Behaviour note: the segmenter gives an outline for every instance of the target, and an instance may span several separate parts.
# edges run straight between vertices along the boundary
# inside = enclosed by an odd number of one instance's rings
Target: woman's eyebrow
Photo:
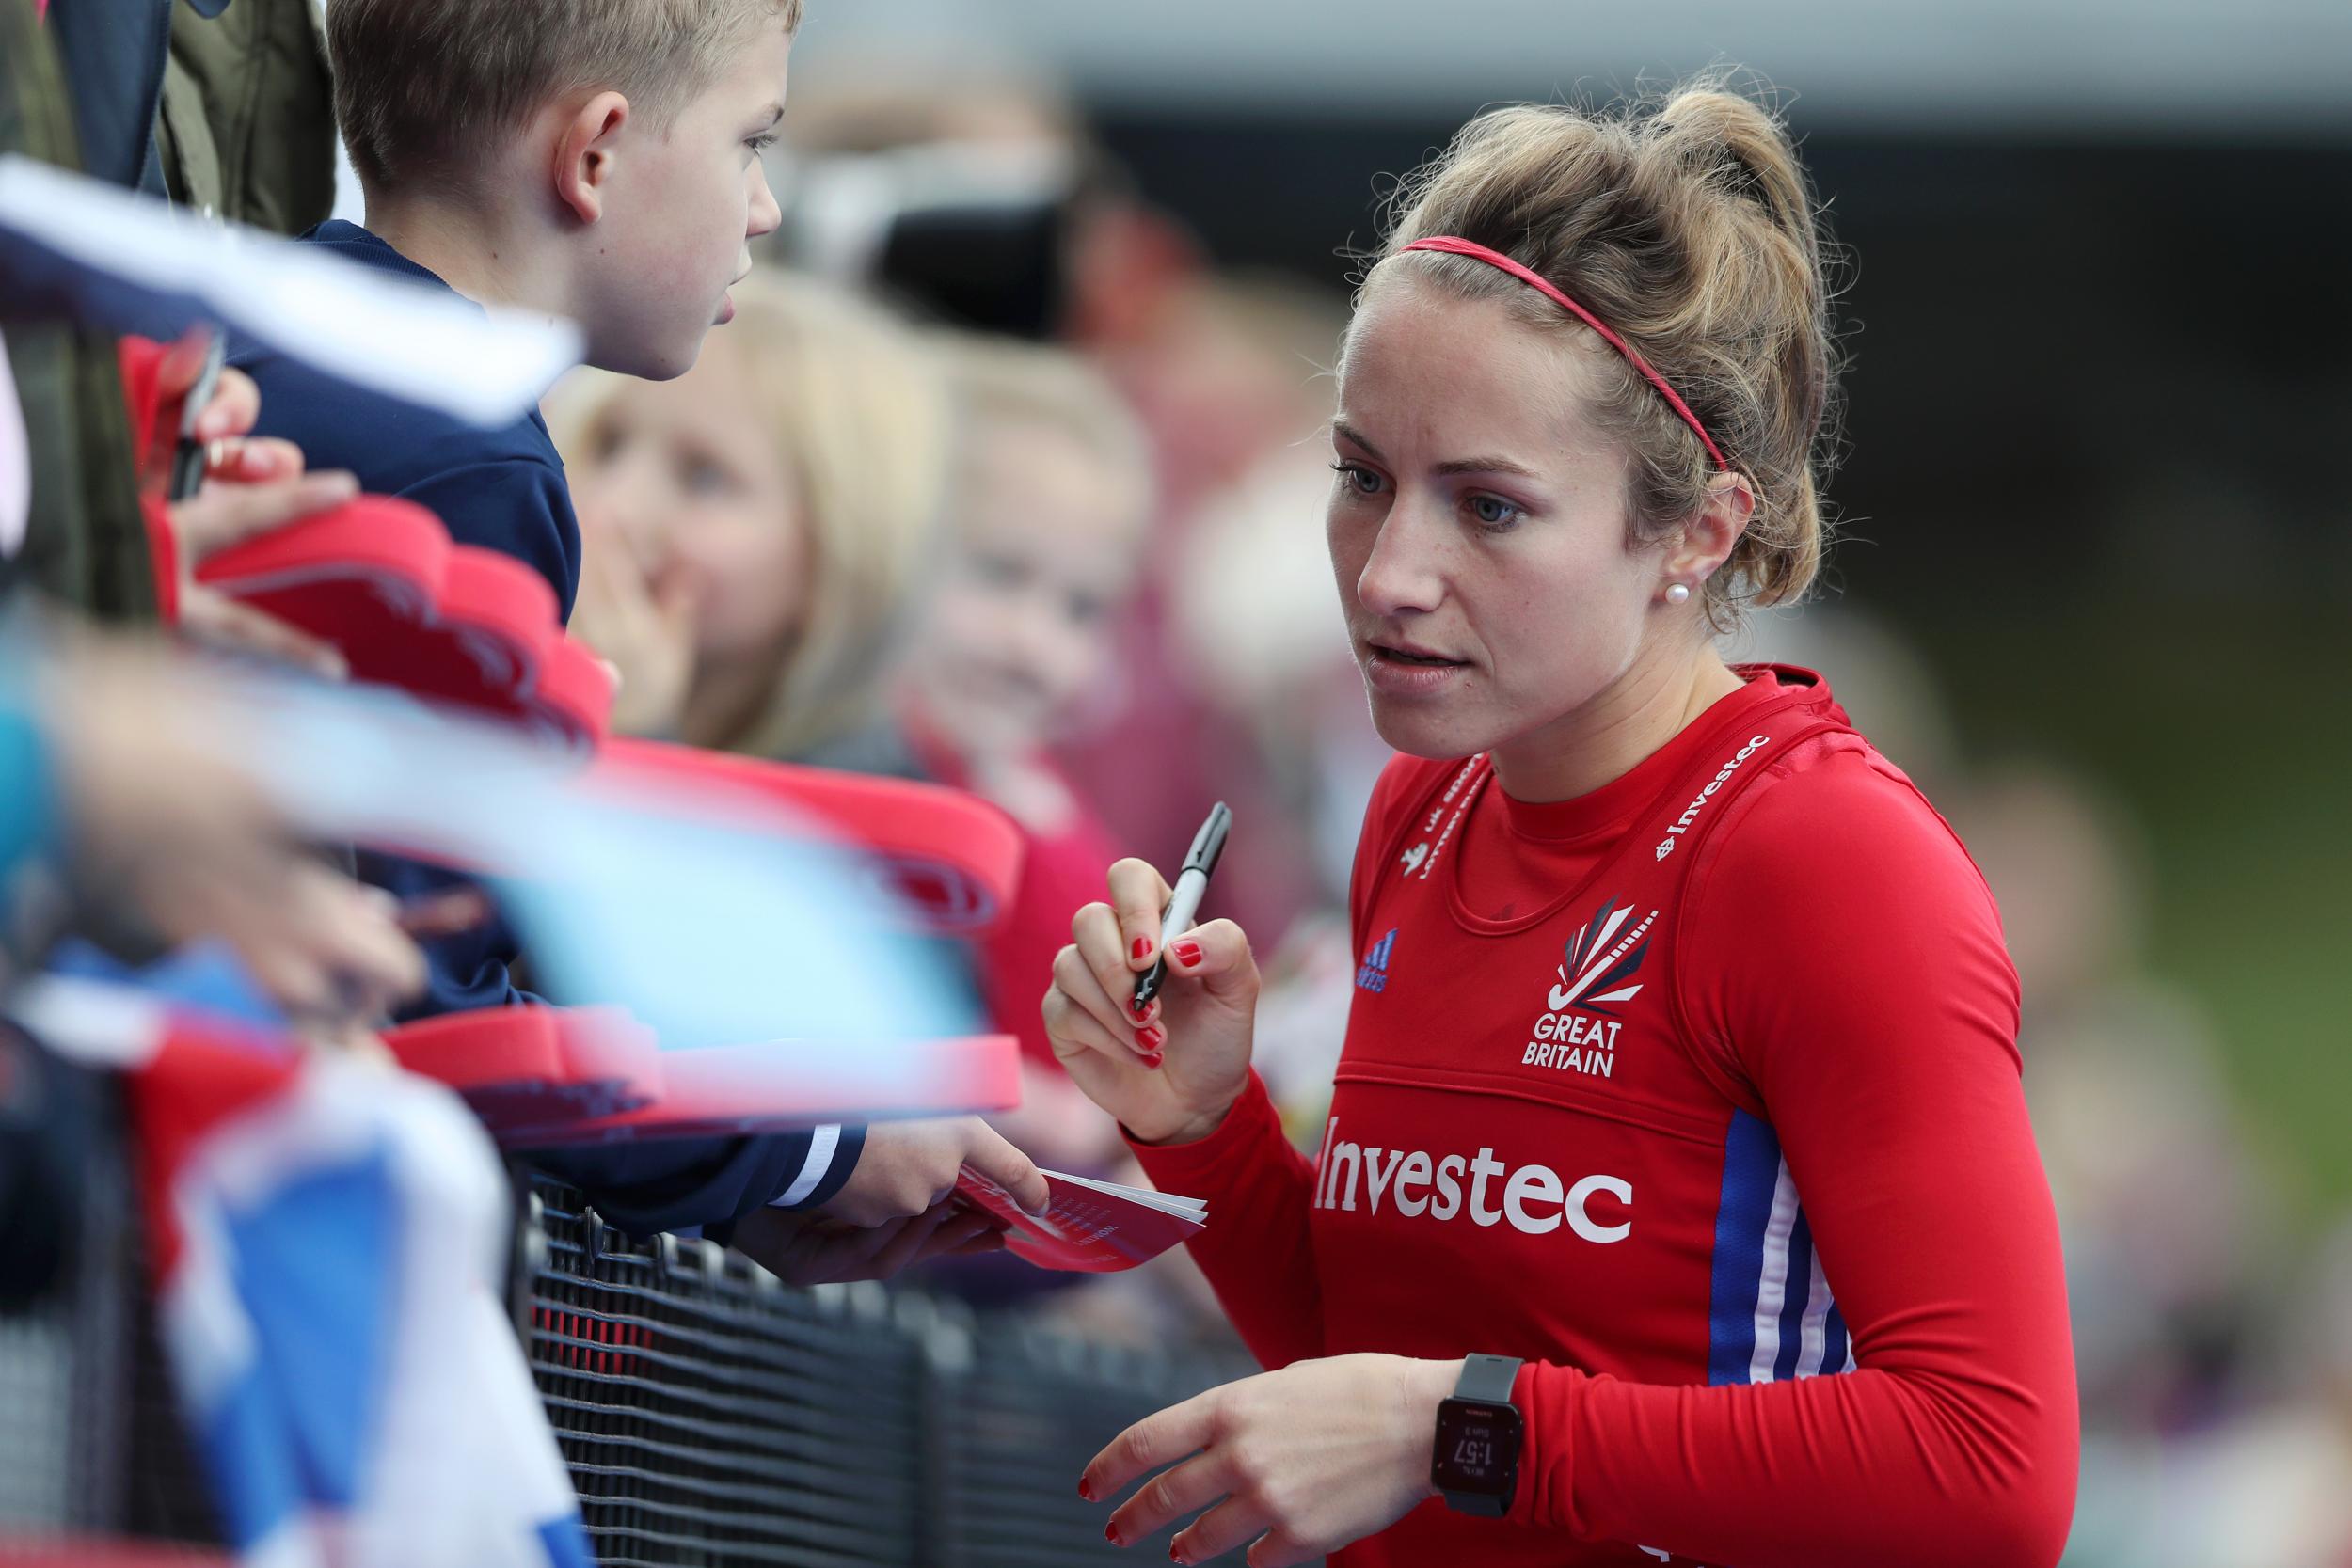
[[[1376,461],[1386,461],[1375,445],[1343,419],[1334,418],[1331,422],[1331,427],[1335,435],[1361,449]]]
[[[1500,456],[1482,456],[1466,459],[1450,460],[1434,466],[1432,473],[1441,476],[1484,473],[1500,473],[1536,481],[1542,477],[1536,470],[1514,460]]]
[[[1487,473],[1504,474],[1530,480],[1540,480],[1543,476],[1531,467],[1507,457],[1490,455],[1451,460],[1434,466],[1431,472],[1438,476]],[[1344,420],[1336,418],[1330,422],[1334,434],[1364,451],[1376,461],[1386,461],[1375,445]]]

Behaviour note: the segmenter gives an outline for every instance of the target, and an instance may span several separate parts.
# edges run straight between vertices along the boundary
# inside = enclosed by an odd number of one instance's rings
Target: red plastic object
[[[451,1014],[387,1030],[382,1038],[404,1069],[437,1080],[460,1093],[497,1137],[533,1128],[560,1127],[613,1116],[650,1104],[660,1092],[663,1078],[659,1046],[651,1034],[619,1008],[561,1009],[543,1006],[515,1006]]]
[[[685,780],[726,789],[739,798],[779,805],[802,821],[814,818],[868,851],[882,863],[892,887],[922,911],[931,927],[946,934],[971,935],[991,926],[1009,904],[1018,885],[1025,847],[1020,831],[1000,809],[961,790],[917,782],[841,772],[642,740],[614,738],[596,763],[598,775],[625,784],[632,777],[660,784]]]
[[[531,569],[504,555],[452,543],[440,522],[423,508],[392,498],[362,497],[338,509],[252,539],[208,561],[199,579],[339,648],[357,680],[385,685],[519,722],[580,750],[594,749],[606,736],[613,694],[610,675],[593,656],[563,634],[553,590]]]
[[[10,1568],[236,1568],[231,1557],[176,1544],[163,1544],[86,1536],[48,1537],[16,1537],[0,1535],[0,1562]]]
[[[403,1068],[446,1084],[465,1098],[498,1142],[510,1147],[544,1147],[784,1131],[827,1122],[1005,1110],[1020,1102],[1020,1052],[1012,1037],[994,1036],[866,1045],[851,1049],[798,1041],[661,1053],[651,1033],[618,1008],[517,1006],[453,1014],[389,1030],[382,1037]]]
[[[660,1058],[662,1089],[653,1103],[615,1116],[553,1126],[543,1124],[497,1132],[501,1143],[520,1147],[626,1142],[654,1138],[723,1136],[793,1130],[823,1123],[1007,1111],[1021,1102],[1021,1059],[1018,1041],[1009,1035],[843,1046],[796,1040],[664,1053]]]

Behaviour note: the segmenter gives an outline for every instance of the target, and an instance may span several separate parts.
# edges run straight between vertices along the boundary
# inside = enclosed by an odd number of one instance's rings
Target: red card
[[[1066,1272],[1112,1273],[1136,1266],[1186,1241],[1206,1227],[1206,1207],[1201,1201],[1047,1170],[1052,1201],[1046,1216],[1025,1214],[999,1183],[966,1165],[959,1176],[958,1195],[1007,1223],[1007,1249],[1041,1268]]]

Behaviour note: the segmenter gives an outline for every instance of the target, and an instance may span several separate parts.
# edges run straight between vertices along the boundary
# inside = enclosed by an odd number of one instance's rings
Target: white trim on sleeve
[[[787,1208],[803,1201],[823,1180],[829,1171],[838,1146],[841,1129],[838,1124],[823,1124],[812,1129],[810,1146],[801,1171],[786,1191],[771,1202],[771,1206]]]

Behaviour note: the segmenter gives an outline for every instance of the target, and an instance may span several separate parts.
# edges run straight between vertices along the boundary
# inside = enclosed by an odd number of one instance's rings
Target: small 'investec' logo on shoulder
[[[1674,851],[1680,836],[1690,830],[1708,802],[1755,752],[1769,742],[1770,736],[1759,735],[1751,738],[1719,771],[1684,811],[1655,848],[1655,861],[1662,861]]]

